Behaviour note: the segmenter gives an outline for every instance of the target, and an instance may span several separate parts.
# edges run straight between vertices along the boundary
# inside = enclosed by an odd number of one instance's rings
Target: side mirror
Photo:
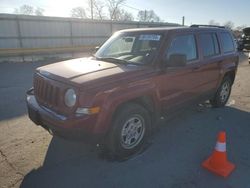
[[[169,58],[166,62],[166,66],[169,67],[182,67],[186,65],[187,59],[186,55],[184,54],[171,54]]]

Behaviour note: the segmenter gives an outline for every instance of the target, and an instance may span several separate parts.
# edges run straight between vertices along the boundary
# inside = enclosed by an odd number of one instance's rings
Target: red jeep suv
[[[209,100],[213,107],[222,107],[227,103],[235,77],[239,60],[231,32],[224,28],[200,25],[194,25],[190,27],[130,29],[117,32],[101,46],[94,57],[74,59],[44,66],[37,69],[34,75],[33,86],[27,93],[27,102],[29,117],[35,123],[42,126],[51,133],[61,136],[73,138],[80,137],[104,143],[107,149],[112,153],[119,156],[125,156],[135,152],[140,148],[154,126],[157,119],[172,111],[194,103],[198,103],[205,100]]]

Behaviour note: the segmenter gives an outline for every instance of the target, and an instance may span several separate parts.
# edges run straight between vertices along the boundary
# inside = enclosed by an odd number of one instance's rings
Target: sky
[[[204,1],[198,0],[153,0],[149,1],[143,0],[126,0],[125,6],[120,7],[130,12],[136,17],[139,10],[153,10],[160,18],[166,22],[178,23],[181,24],[182,20],[182,16],[185,16],[185,25],[198,24],[208,24],[209,20],[213,20],[222,24],[228,21],[232,21],[235,27],[244,25],[246,26],[250,26],[249,12],[250,4],[250,0],[219,0],[209,0]],[[45,9],[44,15],[49,16],[55,16],[66,17],[70,16],[70,10],[74,7],[81,6],[87,8],[88,0],[0,0],[0,13],[13,13],[15,9],[19,7],[24,4],[27,4],[36,7],[40,7]]]

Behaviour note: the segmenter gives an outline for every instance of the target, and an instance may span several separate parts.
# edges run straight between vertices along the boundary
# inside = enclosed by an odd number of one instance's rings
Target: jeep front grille
[[[49,81],[44,78],[37,75],[35,75],[34,80],[34,91],[36,98],[38,101],[38,102],[47,107],[54,109],[58,107],[59,103],[59,98],[60,88],[56,86],[51,84]]]

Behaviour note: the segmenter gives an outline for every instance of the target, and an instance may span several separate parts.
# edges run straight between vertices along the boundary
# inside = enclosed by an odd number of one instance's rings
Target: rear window
[[[203,33],[205,34],[200,34],[200,39],[201,47],[203,52],[203,56],[206,57],[214,56],[218,54],[219,54],[219,50],[218,41],[215,33]]]
[[[225,32],[223,33],[221,33],[221,37],[222,47],[225,53],[231,52],[234,51],[234,45],[233,40],[230,34]]]

